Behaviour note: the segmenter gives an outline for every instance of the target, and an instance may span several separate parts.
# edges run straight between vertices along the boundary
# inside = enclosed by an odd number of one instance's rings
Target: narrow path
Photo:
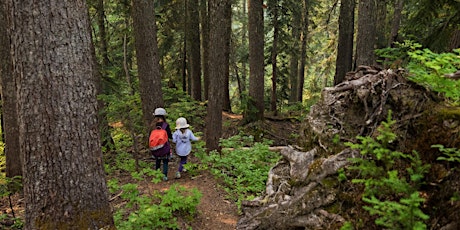
[[[182,229],[186,230],[190,227],[195,230],[235,230],[238,217],[237,208],[235,203],[226,199],[226,193],[218,184],[215,178],[207,171],[206,171],[192,179],[188,173],[182,173],[182,177],[179,179],[175,179],[174,175],[177,170],[178,164],[178,158],[176,158],[169,164],[168,181],[155,184],[149,183],[149,189],[156,190],[167,190],[172,185],[176,183],[187,188],[197,188],[203,195],[200,203],[198,207],[198,214],[192,221],[179,219],[178,220]],[[191,159],[192,163],[195,160],[192,155]]]

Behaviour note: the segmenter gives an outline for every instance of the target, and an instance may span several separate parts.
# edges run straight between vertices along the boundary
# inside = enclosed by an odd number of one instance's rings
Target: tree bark
[[[272,12],[272,18],[273,16],[272,22],[274,31],[273,34],[273,40],[271,56],[272,74],[272,87],[271,92],[270,109],[276,116],[277,106],[277,86],[278,70],[277,66],[278,44],[279,31],[278,14],[278,10],[279,6],[276,2],[272,7],[273,7]]]
[[[199,10],[199,4],[198,0],[187,0],[187,25],[186,29],[187,33],[187,41],[189,58],[190,72],[191,94],[192,98],[198,101],[202,101],[201,72],[201,54],[200,45]]]
[[[156,30],[154,2],[150,0],[133,0],[133,22],[138,70],[139,82],[139,88],[143,114],[143,118],[146,129],[148,129],[149,125],[153,118],[153,111],[155,108],[164,106],[163,95],[161,85],[161,79],[159,63],[159,59]]]
[[[247,61],[245,60],[241,62],[241,87],[240,91],[242,92],[241,97],[241,103],[243,103],[243,94],[247,93],[247,76],[248,72],[247,65]],[[247,40],[248,34],[248,27],[246,23],[243,23],[242,28],[241,43],[242,47],[247,48],[248,44],[248,38]],[[243,2],[242,11],[242,15],[246,15],[247,17],[247,1],[241,1]]]
[[[394,7],[394,11],[391,29],[389,41],[388,43],[388,47],[392,47],[392,46],[397,40],[399,30],[401,21],[403,7],[404,5],[404,0],[395,0]]]
[[[355,68],[361,65],[370,66],[375,65],[375,58],[374,51],[376,43],[376,18],[375,14],[376,10],[375,7],[376,5],[375,0],[359,0],[358,19],[358,32],[357,36]]]
[[[9,34],[5,25],[0,27],[0,78],[2,109],[1,113],[2,117],[2,128],[3,140],[5,143],[5,147],[4,151],[6,158],[6,176],[10,178],[17,176],[22,176],[22,157],[19,150],[19,138],[18,131],[19,127],[17,117],[17,105],[16,86],[16,82],[12,74],[12,62],[10,52],[10,45]],[[6,10],[3,3],[0,6],[0,21],[6,22]]]
[[[339,37],[337,50],[336,69],[334,80],[334,86],[344,81],[346,73],[352,70],[353,56],[353,46],[354,24],[355,0],[341,0],[339,20]]]
[[[296,7],[292,9],[292,20],[291,24],[292,26],[293,50],[290,54],[289,67],[290,71],[289,82],[290,84],[289,103],[293,103],[297,101],[297,92],[299,72],[299,64],[300,48],[299,46],[301,38],[300,35],[302,18],[301,15],[301,8]]]
[[[376,23],[374,27],[379,29],[375,29],[376,37],[375,45],[375,49],[378,49],[385,48],[388,42],[388,41],[387,37],[390,29],[389,27],[389,23],[386,22],[387,18],[388,4],[389,0],[379,0],[375,1],[375,6],[376,10],[374,14],[375,14],[375,17]]]
[[[13,73],[17,81],[18,116],[20,144],[20,150],[24,157],[24,167],[25,229],[115,229],[109,203],[100,145],[100,134],[98,129],[96,92],[94,80],[94,65],[95,59],[92,55],[90,28],[87,8],[84,1],[67,0],[27,1],[6,0],[8,23],[11,33]]]
[[[201,54],[202,59],[201,64],[202,62],[202,67],[204,87],[204,100],[208,100],[209,84],[209,22],[208,5],[207,0],[199,0],[201,1],[200,6],[200,10],[201,32],[201,44],[202,56]]]
[[[309,0],[305,0],[303,1],[302,14],[302,21],[301,42],[301,58],[300,63],[298,80],[297,89],[297,102],[302,102],[303,98],[303,92],[305,77],[305,68],[307,55],[306,48],[307,50],[308,28],[308,16]]]
[[[98,28],[98,33],[94,35],[93,40],[93,44],[98,44],[98,49],[102,60],[95,63],[97,71],[95,71],[95,79],[96,83],[97,95],[104,94],[103,78],[108,75],[107,72],[110,63],[108,54],[107,33],[106,34],[105,13],[104,4],[103,0],[96,0],[93,7],[94,7],[96,11],[97,24]],[[115,145],[111,133],[112,128],[109,124],[107,119],[106,104],[103,100],[98,100],[99,120],[99,126],[101,134],[101,143],[106,149],[110,151],[115,150]],[[93,46],[92,49],[96,58],[96,47]]]
[[[231,27],[232,11],[230,7],[224,9],[224,15],[222,16],[225,20],[223,25],[226,30],[224,35],[226,39],[225,46],[221,48],[225,51],[224,58],[225,58],[224,62],[225,68],[224,66],[225,71],[224,76],[225,77],[224,82],[224,86],[223,91],[224,95],[223,100],[223,106],[222,110],[227,112],[231,112],[230,90],[229,86],[230,82],[230,61],[231,39],[232,29]]]
[[[209,65],[213,67],[209,69],[209,96],[207,110],[206,123],[207,125],[205,138],[208,151],[217,150],[219,149],[219,140],[222,135],[222,113],[224,93],[222,89],[224,87],[225,75],[228,71],[229,66],[228,61],[228,52],[222,47],[226,47],[229,40],[227,26],[230,20],[230,16],[229,12],[231,8],[231,0],[214,0],[209,2],[210,8],[210,35],[209,50],[210,48]]]
[[[108,66],[110,62],[109,60],[108,53],[107,35],[106,31],[105,18],[106,17],[105,13],[104,4],[104,0],[97,0],[96,2],[97,20],[97,24],[99,28],[99,45],[100,53],[102,57],[102,67],[104,71]]]
[[[247,123],[263,119],[264,113],[264,45],[263,2],[262,0],[249,0],[248,7],[248,18],[249,40],[249,67],[250,71],[249,82],[249,96],[248,105],[245,112],[244,117],[245,122]]]

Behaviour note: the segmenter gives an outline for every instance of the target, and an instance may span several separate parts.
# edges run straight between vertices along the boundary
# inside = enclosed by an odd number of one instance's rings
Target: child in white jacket
[[[187,120],[185,118],[181,117],[176,120],[176,126],[175,128],[176,130],[173,134],[173,142],[176,143],[176,153],[180,158],[180,162],[178,170],[176,173],[176,177],[177,179],[181,177],[181,173],[184,170],[183,165],[187,163],[187,157],[190,153],[192,148],[191,141],[198,141],[198,138],[194,136],[193,132],[189,129],[189,124],[187,124]]]

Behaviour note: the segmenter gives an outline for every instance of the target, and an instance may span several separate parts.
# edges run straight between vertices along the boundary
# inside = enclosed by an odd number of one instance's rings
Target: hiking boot
[[[178,179],[182,177],[181,176],[180,172],[176,172],[175,176],[177,180]]]
[[[168,179],[167,175],[166,177],[165,175],[163,178],[163,181],[167,181]]]

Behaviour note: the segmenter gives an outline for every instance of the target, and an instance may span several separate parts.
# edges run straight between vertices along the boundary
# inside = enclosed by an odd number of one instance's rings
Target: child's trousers
[[[155,169],[158,170],[160,168],[161,164],[162,161],[163,163],[163,173],[167,178],[168,170],[169,158],[167,157],[157,157],[155,158],[156,162]]]
[[[178,156],[180,157],[180,161],[178,171],[181,172],[183,171],[183,164],[184,166],[187,162],[187,156]]]

